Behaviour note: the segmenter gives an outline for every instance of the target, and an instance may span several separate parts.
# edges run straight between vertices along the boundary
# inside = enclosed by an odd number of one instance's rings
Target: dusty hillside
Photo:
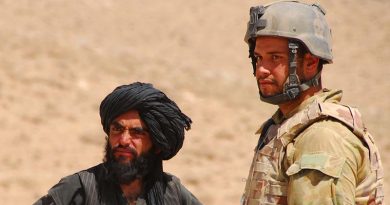
[[[31,204],[62,177],[101,162],[105,136],[99,122],[98,107],[104,96],[118,85],[135,81],[150,82],[170,95],[194,121],[193,129],[188,132],[184,147],[174,159],[165,163],[166,171],[176,174],[204,204],[238,204],[241,196],[257,137],[253,134],[259,124],[271,114],[275,108],[259,101],[247,53],[247,48],[243,40],[249,8],[260,1],[239,0],[155,1],[74,0],[58,1],[0,0],[0,128],[2,149],[0,149],[0,204]],[[343,101],[359,107],[368,126],[378,142],[386,171],[390,169],[390,142],[388,138],[390,119],[390,71],[389,67],[390,51],[390,0],[321,0],[321,5],[326,8],[329,22],[333,29],[335,63],[325,67],[324,81],[327,88],[342,88],[345,92]],[[389,198],[390,183],[386,180],[386,193]]]

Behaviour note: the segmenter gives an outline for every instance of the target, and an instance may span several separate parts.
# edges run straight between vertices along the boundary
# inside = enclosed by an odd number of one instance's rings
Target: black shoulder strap
[[[258,150],[264,147],[266,139],[266,134],[267,132],[269,127],[274,124],[274,122],[272,118],[268,119],[263,125],[263,127],[261,133],[259,137],[258,143],[255,149],[256,150]]]

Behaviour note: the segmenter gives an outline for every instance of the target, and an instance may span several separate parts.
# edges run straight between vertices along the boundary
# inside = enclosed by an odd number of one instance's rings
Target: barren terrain
[[[0,0],[0,142],[3,146],[0,150],[0,205],[32,204],[62,177],[97,164],[102,160],[105,135],[101,127],[98,110],[101,100],[118,85],[137,81],[150,82],[168,94],[193,120],[193,128],[187,133],[184,146],[176,157],[165,163],[165,170],[178,176],[182,181],[205,205],[233,205],[239,203],[258,136],[254,134],[259,125],[271,115],[276,108],[259,101],[246,46],[243,40],[250,6],[265,2],[250,0],[196,0],[192,1],[170,0],[165,1],[63,0]],[[390,121],[390,0],[318,0],[327,11],[327,18],[332,28],[334,49],[334,64],[325,66],[323,76],[324,87],[344,89],[344,103],[359,107],[367,126],[374,136],[381,152],[386,176],[390,166],[390,141],[388,137]],[[390,198],[390,181],[386,179],[386,195]]]

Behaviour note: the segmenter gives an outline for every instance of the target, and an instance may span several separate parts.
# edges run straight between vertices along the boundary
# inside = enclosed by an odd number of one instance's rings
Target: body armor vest
[[[356,185],[355,198],[357,204],[361,204],[359,201],[364,202],[363,204],[383,204],[383,171],[378,150],[371,136],[363,125],[359,111],[352,107],[331,103],[320,103],[315,101],[303,110],[297,113],[280,124],[275,124],[265,123],[262,128],[259,144],[256,148],[255,153],[246,183],[245,191],[241,200],[241,205],[266,205],[287,204],[287,198],[288,176],[286,173],[287,168],[284,159],[286,151],[286,147],[305,129],[312,124],[321,120],[332,118],[342,123],[350,129],[363,143],[369,150],[370,165],[371,173],[361,183]],[[263,148],[260,142],[265,142]]]

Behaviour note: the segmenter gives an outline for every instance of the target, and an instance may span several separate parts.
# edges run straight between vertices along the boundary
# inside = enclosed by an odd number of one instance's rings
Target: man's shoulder
[[[75,173],[61,178],[61,180],[49,190],[49,194],[51,194],[53,192],[60,192],[65,189],[73,189],[73,187],[79,187],[81,186],[80,181],[78,174],[79,173]]]
[[[350,128],[338,120],[336,119],[330,118],[326,118],[317,121],[312,124],[305,129],[299,134],[298,135],[296,141],[307,139],[312,139],[319,143],[328,141],[332,141],[344,139],[353,138],[353,139],[357,138]]]
[[[292,144],[294,148],[287,152],[287,159],[294,159],[289,163],[293,165],[285,172],[289,175],[297,173],[302,169],[317,170],[325,174],[336,178],[340,177],[341,172],[347,159],[353,160],[356,159],[360,159],[360,154],[366,152],[366,148],[362,142],[348,127],[338,120],[331,118],[326,118],[315,122],[302,131],[294,140]]]
[[[82,182],[84,178],[91,178],[90,180],[92,179],[101,177],[106,171],[106,169],[102,163],[84,170],[82,170],[74,174],[75,175],[77,175],[81,178]]]
[[[83,174],[92,175],[99,174],[104,168],[102,164],[98,164],[98,165],[82,170],[72,174],[64,177],[60,180],[58,184],[53,187],[54,188],[57,186],[73,186],[79,184],[80,184],[80,178]]]
[[[177,195],[180,199],[178,200],[182,203],[179,204],[194,205],[201,205],[201,204],[198,200],[181,182],[179,178],[172,174],[164,172],[164,174],[163,176],[167,183],[167,190],[170,190],[171,193],[167,193],[168,195],[177,194]]]
[[[304,109],[289,118],[289,124],[295,125],[304,124],[303,129],[304,133],[311,129],[319,129],[317,131],[319,135],[324,134],[328,135],[332,132],[352,133],[356,131],[355,135],[359,133],[356,132],[363,132],[365,129],[363,122],[362,117],[358,109],[354,107],[337,102],[331,101],[330,102],[326,101],[322,102],[315,100],[311,103],[306,105]]]
[[[164,179],[167,183],[169,185],[181,185],[181,182],[179,178],[174,175],[170,173],[164,172],[163,175]]]
[[[88,177],[94,180],[94,176],[97,172],[99,170],[103,167],[102,166],[101,164],[95,166],[75,173],[62,178],[61,180],[48,191],[48,194],[53,197],[54,201],[58,204],[61,204],[65,201],[70,200],[78,201],[76,200],[83,201],[83,197],[85,194],[83,178]],[[78,196],[81,199],[77,199]]]
[[[50,195],[53,199],[56,205],[57,204],[65,204],[71,200],[72,198],[76,198],[75,200],[82,202],[83,200],[82,195],[84,195],[84,191],[79,177],[77,173],[64,177],[48,191],[48,195]]]

